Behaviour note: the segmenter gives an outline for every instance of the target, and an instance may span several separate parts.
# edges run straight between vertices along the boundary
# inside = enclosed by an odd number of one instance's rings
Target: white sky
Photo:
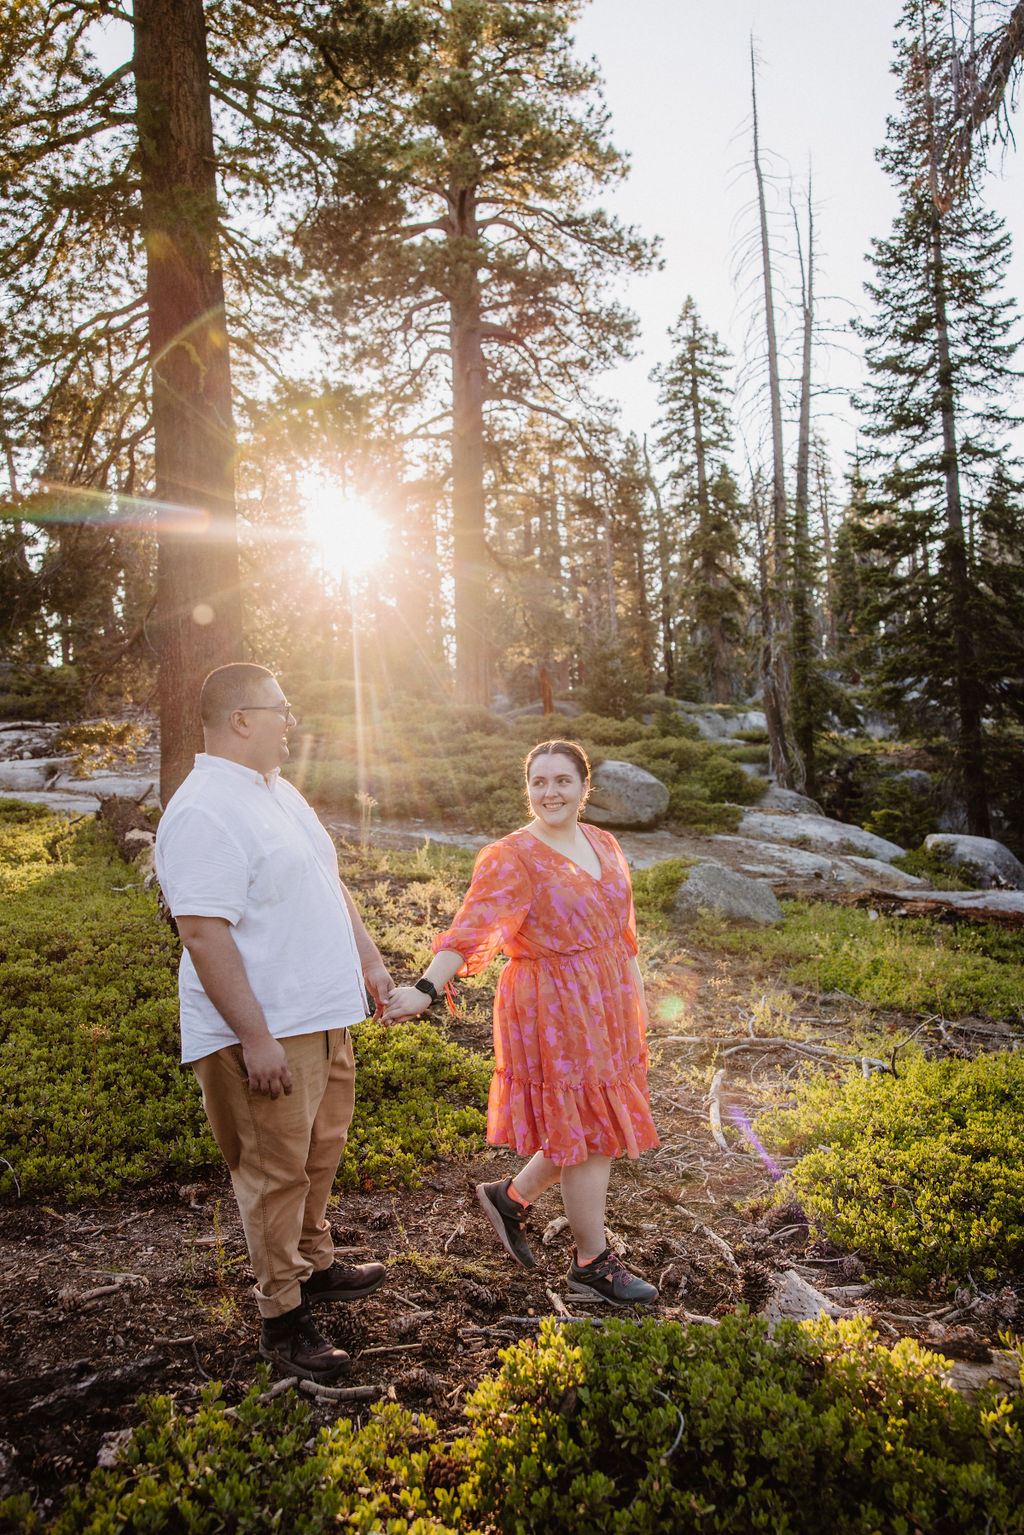
[[[663,239],[664,271],[630,281],[622,298],[642,319],[644,352],[637,360],[603,377],[602,390],[622,402],[625,427],[643,433],[657,417],[656,388],[646,380],[651,367],[668,356],[667,331],[690,293],[705,323],[739,356],[747,323],[732,277],[734,246],[749,224],[743,215],[756,193],[750,167],[750,35],[760,60],[758,94],[761,144],[784,179],[792,173],[802,199],[809,156],[813,167],[820,267],[819,293],[839,296],[829,309],[832,324],[841,324],[862,304],[870,239],[889,234],[896,200],[873,152],[884,140],[886,115],[895,109],[895,78],[890,71],[895,25],[902,8],[900,0],[592,0],[575,30],[579,53],[596,58],[602,72],[615,145],[631,157],[629,181],[602,196],[601,203],[619,218]],[[1005,216],[1017,243],[1007,289],[1020,302],[1024,288],[1024,141],[1016,156],[1011,149],[987,190],[989,203]],[[854,445],[853,412],[835,395],[817,407],[839,419],[820,422],[840,454]],[[837,388],[859,382],[860,362],[836,349],[828,360],[828,382]]]

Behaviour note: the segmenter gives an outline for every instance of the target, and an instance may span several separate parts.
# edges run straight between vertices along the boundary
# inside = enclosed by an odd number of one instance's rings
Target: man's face
[[[245,707],[233,711],[247,730],[247,765],[267,776],[289,757],[288,731],[296,722],[277,680],[269,677],[248,690]]]

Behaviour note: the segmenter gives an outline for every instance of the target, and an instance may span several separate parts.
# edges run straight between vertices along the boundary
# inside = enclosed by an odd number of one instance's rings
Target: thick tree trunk
[[[476,269],[463,258],[450,307],[453,412],[452,435],[453,576],[455,620],[456,696],[459,702],[486,705],[490,696],[490,669],[486,627],[488,584],[484,479],[484,400],[486,372],[481,335],[480,289]],[[463,246],[477,239],[475,188],[450,188],[452,242]]]
[[[218,235],[219,224],[203,0],[134,0],[135,70],[143,228],[147,257],[147,292],[152,373],[158,544],[157,623],[161,725],[161,798],[165,804],[191,766],[193,753],[203,745],[197,704],[202,677],[212,668],[241,656],[241,628],[234,494],[234,439],[228,347]]]

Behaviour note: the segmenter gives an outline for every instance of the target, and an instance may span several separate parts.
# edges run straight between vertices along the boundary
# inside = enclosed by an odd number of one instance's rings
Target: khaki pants
[[[335,1252],[325,1209],[345,1143],[354,1103],[354,1055],[349,1029],[342,1028],[283,1040],[294,1090],[275,1099],[249,1089],[241,1045],[227,1047],[192,1064],[202,1089],[204,1107],[215,1139],[228,1165],[256,1280],[255,1295],[261,1316],[274,1317],[294,1309],[301,1301],[300,1285],[315,1271],[330,1266]]]

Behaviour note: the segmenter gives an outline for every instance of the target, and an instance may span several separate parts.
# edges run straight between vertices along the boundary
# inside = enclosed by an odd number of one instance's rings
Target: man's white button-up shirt
[[[268,777],[227,759],[202,753],[164,811],[156,839],[156,868],[160,885],[173,916],[219,917],[228,921],[253,991],[264,1012],[271,1034],[278,1039],[359,1023],[366,1017],[365,990],[349,914],[340,886],[336,850],[328,834],[300,793],[276,773]],[[178,971],[183,1062],[195,1061],[239,1040],[204,993],[187,950]]]

